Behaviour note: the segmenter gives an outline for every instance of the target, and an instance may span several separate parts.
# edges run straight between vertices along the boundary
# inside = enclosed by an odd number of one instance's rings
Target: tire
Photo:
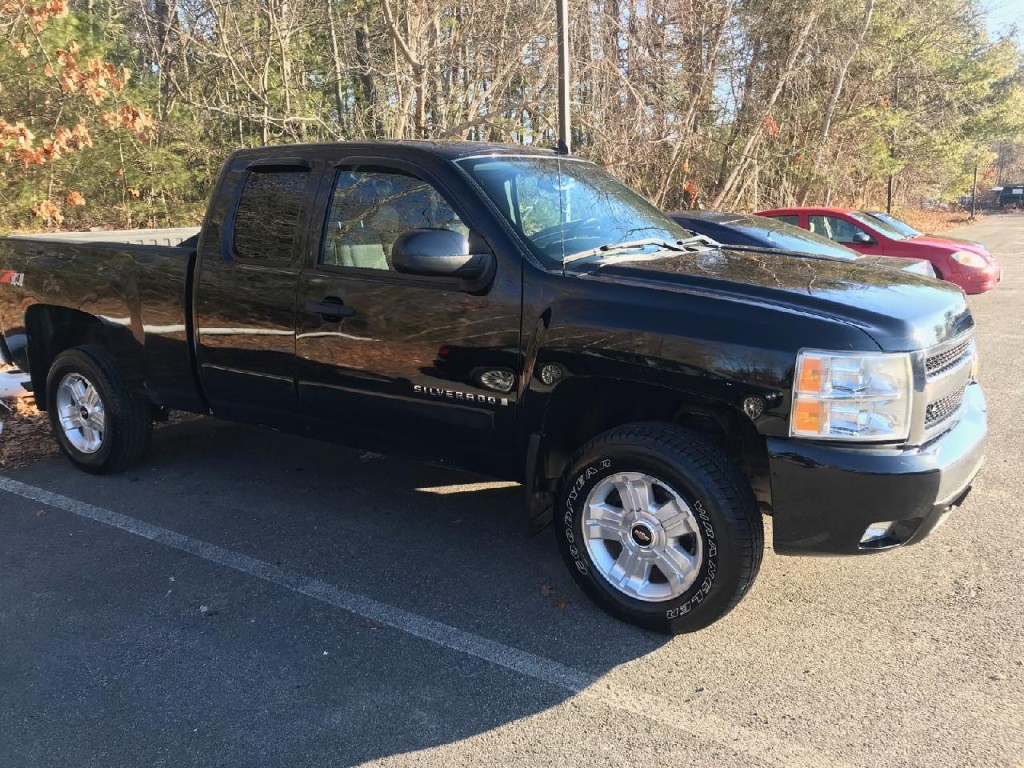
[[[123,471],[138,462],[147,451],[152,438],[152,419],[148,404],[130,393],[112,356],[103,347],[88,345],[64,351],[54,360],[47,377],[47,400],[50,422],[62,452],[79,468],[90,473],[101,474]]]
[[[676,634],[700,630],[728,613],[748,591],[759,571],[764,545],[762,518],[748,482],[725,454],[693,431],[663,423],[638,423],[612,429],[591,440],[574,457],[562,479],[554,526],[560,551],[580,588],[606,611],[624,621],[661,633]]]

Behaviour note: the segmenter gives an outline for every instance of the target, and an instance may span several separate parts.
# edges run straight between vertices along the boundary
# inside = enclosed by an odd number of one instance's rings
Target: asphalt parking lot
[[[666,639],[620,624],[594,607],[576,590],[555,551],[550,531],[526,537],[518,487],[202,418],[159,430],[151,457],[135,471],[115,477],[88,477],[55,458],[0,478],[0,766],[300,766],[381,765],[1019,766],[1024,755],[1024,465],[1024,425],[1018,415],[1024,393],[1024,216],[1001,216],[958,233],[987,243],[1004,265],[1005,279],[996,292],[973,298],[992,426],[987,463],[973,493],[947,524],[921,545],[879,556],[849,559],[767,558],[753,591],[728,618],[695,635]]]

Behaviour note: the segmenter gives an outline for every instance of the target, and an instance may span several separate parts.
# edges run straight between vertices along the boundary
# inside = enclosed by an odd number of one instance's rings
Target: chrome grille
[[[969,331],[955,338],[925,350],[919,359],[918,375],[923,377],[923,395],[915,407],[915,425],[912,429],[911,439],[920,442],[929,440],[953,426],[956,421],[971,381],[971,373],[976,349],[973,332]]]
[[[954,369],[960,365],[969,361],[973,346],[973,340],[969,337],[951,347],[927,357],[925,361],[926,374],[929,379],[934,378]]]
[[[925,419],[925,428],[930,429],[940,424],[954,414],[959,408],[963,400],[966,390],[966,384],[955,391],[928,404],[926,408]]]

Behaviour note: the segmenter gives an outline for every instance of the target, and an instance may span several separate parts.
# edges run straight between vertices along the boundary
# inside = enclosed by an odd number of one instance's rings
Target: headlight
[[[932,263],[922,260],[915,262],[903,270],[911,273],[933,278],[936,276]]]
[[[987,266],[987,261],[984,257],[977,253],[969,251],[958,251],[950,255],[952,259],[962,265],[973,268],[983,268]]]
[[[911,411],[912,374],[910,356],[906,353],[865,353],[847,354],[804,349],[798,354],[795,374],[793,403],[790,421],[790,436],[831,440],[849,440],[876,441],[906,439],[909,434]]]

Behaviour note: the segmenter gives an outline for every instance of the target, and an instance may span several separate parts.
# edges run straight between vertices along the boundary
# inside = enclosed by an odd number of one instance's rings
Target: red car
[[[932,264],[937,277],[957,285],[968,293],[981,293],[995,288],[1001,278],[1001,269],[984,246],[966,241],[921,235],[914,236],[882,219],[861,211],[820,207],[795,207],[762,211],[758,215],[774,218],[827,237],[864,254],[903,257],[926,260]]]

